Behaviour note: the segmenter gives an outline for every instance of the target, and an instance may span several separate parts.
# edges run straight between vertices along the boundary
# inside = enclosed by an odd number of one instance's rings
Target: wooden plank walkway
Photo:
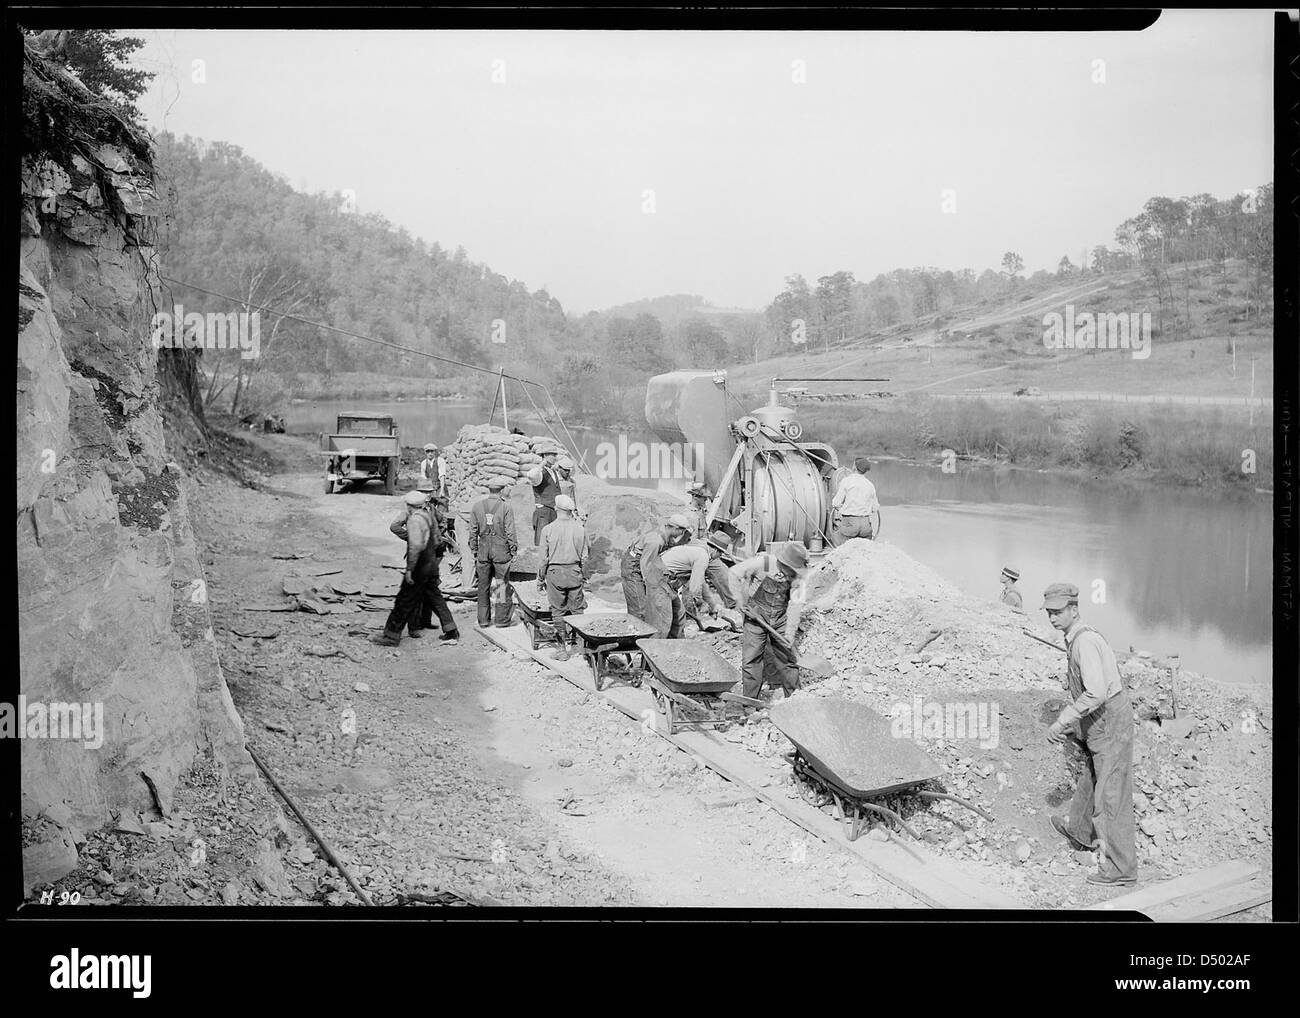
[[[1093,906],[1093,910],[1107,911],[1132,909],[1141,912],[1158,921],[1206,921],[1249,908],[1271,899],[1271,885],[1261,875],[1259,867],[1241,860],[1232,860],[1170,880],[1150,885]]]

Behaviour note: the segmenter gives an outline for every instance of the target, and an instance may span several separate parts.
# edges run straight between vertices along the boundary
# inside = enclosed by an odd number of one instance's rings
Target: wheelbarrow
[[[919,840],[902,816],[909,797],[952,801],[994,822],[994,817],[979,807],[945,791],[939,782],[943,769],[913,742],[893,734],[891,721],[865,705],[837,697],[817,699],[801,696],[772,705],[769,720],[795,747],[787,756],[793,767],[799,791],[804,800],[817,807],[832,805],[849,841],[855,841],[876,816],[886,819],[885,831],[892,838],[891,824]]]
[[[649,670],[648,682],[660,713],[665,717],[669,735],[684,726],[709,727],[739,719],[737,710],[727,710],[733,703],[763,708],[764,703],[730,692],[741,679],[738,670],[712,647],[686,640],[641,639],[636,643]]]
[[[552,612],[548,597],[536,590],[514,585],[513,595],[521,616],[521,620],[529,636],[532,651],[536,651],[543,642],[559,644],[558,635],[552,617]]]
[[[565,617],[565,624],[582,640],[582,651],[591,668],[595,690],[600,690],[606,677],[612,674],[608,660],[610,655],[616,653],[631,655],[640,653],[636,641],[655,635],[656,628],[633,616],[623,613],[585,613]],[[640,685],[640,674],[632,680],[634,685]],[[644,671],[644,664],[637,671]]]

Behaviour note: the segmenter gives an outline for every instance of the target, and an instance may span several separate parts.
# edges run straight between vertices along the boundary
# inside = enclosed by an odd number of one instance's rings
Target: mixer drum
[[[775,450],[757,455],[753,460],[752,505],[760,527],[758,536],[762,546],[775,542],[797,540],[810,544],[828,530],[828,497],[824,483],[817,468],[807,457]]]

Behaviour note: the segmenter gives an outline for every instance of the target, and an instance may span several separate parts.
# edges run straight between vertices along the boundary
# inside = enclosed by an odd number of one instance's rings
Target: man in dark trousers
[[[493,593],[498,604],[504,601],[508,604],[509,592],[508,578],[510,564],[518,552],[513,512],[509,503],[502,493],[511,483],[510,479],[499,475],[488,482],[489,493],[473,505],[470,512],[469,544],[476,563],[478,623],[481,629],[491,626],[493,621],[492,612]],[[499,625],[509,626],[508,615],[498,618]]]
[[[570,658],[568,627],[563,620],[566,615],[582,614],[586,609],[584,585],[586,579],[584,567],[588,557],[588,543],[584,526],[574,518],[575,504],[569,496],[562,494],[556,497],[557,519],[543,528],[538,573],[538,585],[547,595],[560,648],[555,656],[559,661]]]
[[[458,639],[458,628],[440,589],[442,562],[447,548],[453,546],[453,539],[447,528],[445,500],[431,491],[427,482],[423,482],[419,490],[428,497],[426,504],[436,534],[441,536],[436,555],[435,567],[425,586],[421,601],[418,627],[411,629],[411,635],[417,639],[422,631],[433,629],[433,617],[436,612],[442,632],[440,642],[453,645]],[[390,530],[405,542],[408,537],[407,523],[412,507],[408,505],[405,510],[390,526]]]
[[[798,669],[790,649],[772,638],[769,632],[748,616],[756,615],[784,638],[792,584],[808,565],[808,552],[803,542],[789,542],[782,545],[776,554],[764,553],[745,560],[731,568],[732,591],[744,620],[742,635],[742,695],[757,700],[765,682],[782,685],[786,698],[799,688]]]
[[[661,556],[664,550],[689,541],[695,525],[686,514],[675,514],[661,526],[637,537],[624,552],[621,562],[621,578],[627,613],[656,627],[656,638],[666,639],[675,631],[680,632],[683,617],[680,605],[669,586]]]
[[[412,491],[407,494],[404,501],[411,511],[404,522],[407,543],[406,562],[402,583],[383,633],[374,642],[388,646],[399,646],[404,627],[411,638],[420,638],[425,597],[430,597],[430,610],[437,610],[443,630],[441,641],[450,643],[458,638],[455,621],[442,598],[436,583],[443,537],[434,515],[428,506],[426,492]],[[397,534],[398,526],[396,521],[391,528]]]
[[[1043,606],[1053,627],[1064,633],[1067,651],[1067,688],[1072,700],[1048,729],[1048,741],[1059,744],[1076,725],[1086,755],[1067,818],[1052,816],[1052,825],[1077,851],[1099,850],[1099,867],[1086,878],[1090,884],[1129,885],[1136,883],[1137,864],[1132,761],[1134,719],[1130,700],[1119,673],[1113,652],[1100,633],[1082,623],[1078,608],[1078,587],[1058,582],[1045,589]]]
[[[543,463],[529,472],[528,477],[533,486],[535,505],[533,517],[534,545],[539,544],[542,530],[545,526],[556,519],[555,498],[562,493],[560,476],[556,466],[557,452],[552,449],[541,453]]]

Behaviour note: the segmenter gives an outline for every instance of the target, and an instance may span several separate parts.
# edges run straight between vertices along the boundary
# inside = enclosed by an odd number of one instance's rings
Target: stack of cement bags
[[[502,478],[509,487],[526,476],[531,468],[540,465],[542,452],[550,450],[560,451],[557,443],[549,436],[530,437],[511,433],[495,425],[468,425],[461,428],[454,443],[442,450],[448,466],[448,492],[451,505],[466,505],[488,492],[488,482],[494,478]]]

